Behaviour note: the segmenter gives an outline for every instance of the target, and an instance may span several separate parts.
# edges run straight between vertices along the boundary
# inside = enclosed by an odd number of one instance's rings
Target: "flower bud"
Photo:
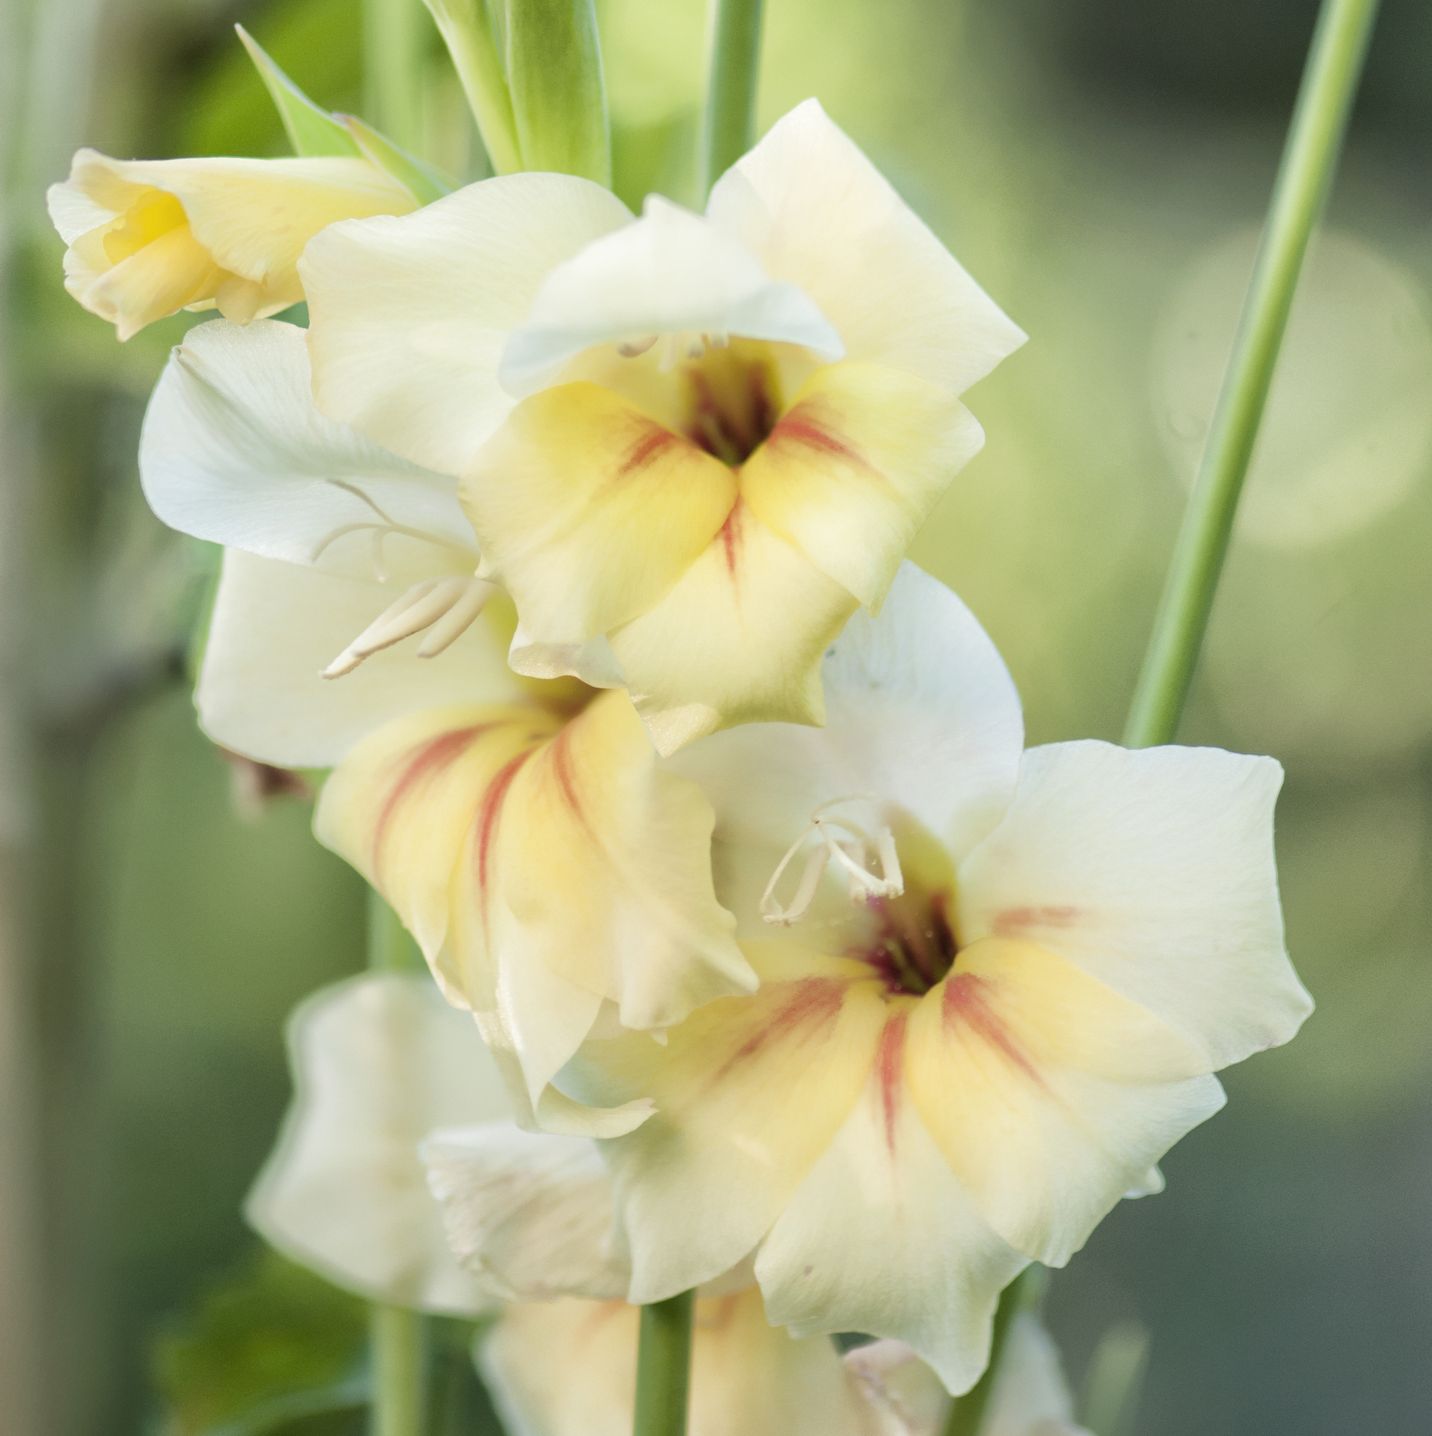
[[[279,311],[304,298],[295,265],[310,237],[337,220],[407,212],[418,206],[409,188],[365,159],[340,157],[276,159],[228,158],[119,161],[85,148],[76,154],[68,181],[52,186],[47,197],[52,220],[68,246],[64,262],[66,288],[82,306],[114,324],[123,341],[150,323],[184,309],[218,308],[225,317],[240,323]]]

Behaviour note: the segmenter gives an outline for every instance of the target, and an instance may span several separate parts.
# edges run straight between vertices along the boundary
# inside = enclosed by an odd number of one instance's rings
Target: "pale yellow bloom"
[[[479,559],[452,480],[389,454],[313,408],[303,330],[276,321],[199,324],[174,353],[147,412],[141,447],[141,477],[154,510],[174,527],[227,546],[196,697],[204,730],[227,748],[282,767],[332,767],[317,808],[316,831],[385,894],[417,939],[450,1000],[473,1011],[499,1057],[520,1111],[549,1125],[624,1130],[649,1110],[643,1102],[598,1114],[567,1102],[549,1083],[591,1031],[614,1020],[633,1028],[665,1028],[710,999],[754,986],[754,975],[733,938],[733,918],[715,901],[710,856],[712,805],[691,781],[664,768],[625,693],[514,675],[503,659],[513,633],[510,605],[473,574]]]
[[[718,728],[759,720],[821,721],[820,655],[857,607],[877,608],[917,528],[984,436],[959,399],[1024,337],[813,100],[792,111],[718,182],[702,215],[652,195],[638,218],[600,186],[562,174],[516,174],[472,185],[409,217],[349,223],[329,231],[303,258],[318,405],[407,458],[462,478],[462,498],[483,549],[483,574],[502,581],[521,618],[511,660],[523,672],[626,685],[663,754]]]
[[[904,1340],[936,1369],[951,1392],[965,1391],[984,1367],[995,1296],[1029,1260],[1062,1266],[1121,1197],[1158,1188],[1155,1162],[1224,1101],[1215,1070],[1292,1037],[1311,1005],[1285,954],[1272,844],[1272,808],[1282,775],[1275,761],[1192,747],[1130,751],[1091,741],[1023,750],[1019,699],[993,645],[955,595],[907,565],[877,619],[856,618],[824,660],[828,726],[754,725],[707,737],[670,760],[716,807],[716,896],[735,914],[743,950],[762,980],[757,993],[710,1002],[668,1033],[665,1045],[626,1035],[590,1042],[559,1082],[571,1095],[608,1106],[647,1096],[658,1110],[638,1129],[606,1143],[633,1263],[632,1301],[660,1300],[752,1258],[769,1317],[802,1335],[851,1329]]]
[[[114,324],[122,341],[154,321],[185,309],[217,308],[225,317],[242,323],[287,307],[304,298],[296,264],[307,242],[326,226],[343,219],[409,212],[418,204],[401,182],[360,158],[206,158],[121,162],[85,148],[75,155],[69,179],[50,188],[48,200],[52,220],[68,246],[64,261],[66,288],[83,307]]]

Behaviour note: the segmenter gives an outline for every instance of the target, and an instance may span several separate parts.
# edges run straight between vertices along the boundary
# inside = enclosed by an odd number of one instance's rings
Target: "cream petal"
[[[742,337],[801,345],[829,361],[844,352],[841,340],[813,302],[793,284],[772,281],[740,243],[702,217],[655,195],[647,198],[641,218],[597,240],[551,271],[538,290],[527,318],[508,340],[499,368],[500,381],[512,395],[528,395],[555,379],[568,361],[593,346],[638,342],[662,335]]]
[[[128,257],[96,274],[84,260],[66,262],[66,290],[85,308],[115,325],[118,339],[125,341],[149,324],[199,302],[221,282],[221,273],[187,228],[180,227],[163,234]]]
[[[646,1095],[658,1110],[641,1128],[603,1146],[615,1180],[621,1220],[633,1261],[632,1301],[658,1300],[713,1279],[743,1260],[761,1240],[848,1114],[869,1072],[881,1022],[880,1003],[868,984],[851,985],[853,964],[808,953],[792,955],[793,943],[746,945],[763,983],[755,996],[710,1002],[668,1034],[664,1046],[641,1034],[588,1044],[565,1077],[572,1091],[587,1102],[611,1104]]]
[[[486,566],[513,595],[525,633],[544,644],[580,645],[642,614],[670,590],[712,542],[736,501],[736,481],[729,468],[605,389],[580,382],[548,390],[522,402],[463,478],[462,499],[482,547]]]
[[[521,1131],[505,1123],[434,1131],[421,1147],[430,1189],[440,1205],[448,1242],[460,1264],[500,1299],[542,1301],[562,1296],[581,1296],[603,1301],[622,1298],[629,1281],[629,1265],[613,1244],[612,1182],[594,1144],[583,1140]]]
[[[756,517],[806,555],[822,571],[871,609],[879,605],[913,538],[947,485],[983,444],[982,428],[946,389],[899,370],[864,364],[836,364],[816,371],[802,387],[765,442],[747,461],[741,475],[741,494]]]
[[[488,1292],[457,1266],[445,1242],[440,1216],[426,1186],[418,1145],[433,1126],[503,1118],[506,1104],[495,1071],[470,1019],[445,1005],[425,977],[372,973],[323,990],[298,1007],[289,1024],[289,1046],[297,1090],[279,1141],[246,1202],[246,1218],[275,1248],[344,1287],[370,1299],[465,1316],[480,1315],[495,1305]]]
[[[960,867],[959,923],[966,942],[988,933],[1027,938],[1065,957],[1206,1046],[1214,1069],[1290,1039],[1313,1006],[1286,955],[1273,848],[1273,809],[1282,774],[1276,761],[1210,749],[1172,747],[1130,751],[1093,741],[1040,747],[1027,753],[1015,799],[1004,821]]]
[[[226,552],[195,692],[201,727],[216,743],[252,758],[285,767],[328,767],[338,762],[360,739],[396,718],[458,703],[500,704],[515,701],[526,692],[504,663],[502,634],[482,619],[475,623],[442,654],[426,660],[410,644],[379,654],[340,681],[324,680],[322,670],[396,596],[387,586],[230,550]]]
[[[968,1390],[987,1364],[993,1316],[1000,1292],[1027,1262],[990,1228],[928,1133],[905,1088],[903,1069],[910,1004],[887,1008],[874,1064],[854,1109],[788,1202],[760,1249],[755,1266],[771,1318],[800,1336],[853,1329],[902,1340],[929,1362],[951,1392]]]
[[[921,999],[910,1020],[903,1062],[910,1098],[939,1149],[989,1225],[1012,1247],[1048,1265],[1063,1265],[1102,1218],[1176,1141],[1222,1106],[1223,1094],[1201,1047],[1068,961],[1029,942],[990,937],[962,949],[952,974]]]
[[[988,373],[1025,338],[906,204],[862,152],[826,115],[816,100],[807,100],[788,114],[715,185],[708,208],[711,221],[750,248],[772,277],[798,285],[837,328],[850,358],[905,370],[958,394]]]
[[[717,837],[735,880],[721,892],[742,923],[756,919],[762,890],[778,857],[798,837],[815,812],[835,799],[868,794],[882,804],[896,804],[942,840],[958,859],[995,826],[1015,791],[1024,733],[1018,695],[998,651],[963,602],[940,582],[908,562],[902,566],[878,617],[858,612],[828,650],[821,668],[827,720],[821,729],[785,724],[744,726],[711,736],[676,753],[670,764],[699,783],[717,810]]]
[[[382,219],[333,227],[309,247],[300,266],[311,315],[310,343],[317,401],[325,412],[358,428],[393,451],[441,472],[461,474],[508,413],[512,401],[497,384],[498,362],[509,333],[522,322],[542,281],[553,268],[593,240],[631,220],[627,208],[600,185],[571,176],[527,172],[480,181],[399,220]]]
[[[610,642],[632,697],[663,755],[721,728],[746,723],[777,721],[821,722],[824,715],[819,676],[821,657],[856,607],[849,594],[738,504],[717,536],[680,579],[647,613],[611,633]]]
[[[290,563],[309,563],[371,579],[378,561],[398,571],[471,573],[477,564],[476,541],[458,502],[455,481],[407,463],[321,414],[313,404],[304,329],[276,321],[259,321],[243,327],[220,321],[196,326],[173,352],[148,406],[140,444],[140,474],[147,500],[164,523],[191,535]]]

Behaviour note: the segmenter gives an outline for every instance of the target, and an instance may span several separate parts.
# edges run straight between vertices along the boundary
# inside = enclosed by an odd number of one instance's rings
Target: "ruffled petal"
[[[319,412],[313,402],[304,329],[276,321],[260,321],[243,327],[221,321],[195,326],[173,352],[149,403],[140,442],[140,474],[147,500],[164,523],[191,535],[290,563],[312,563],[367,579],[388,573],[472,573],[477,563],[476,540],[457,500],[456,482],[401,460]]]
[[[504,704],[518,700],[527,689],[504,664],[504,633],[484,617],[470,626],[443,654],[422,659],[410,645],[383,652],[337,682],[322,678],[324,667],[396,597],[390,586],[230,550],[226,551],[196,690],[196,702],[202,728],[216,743],[257,760],[286,767],[328,767],[338,762],[362,738],[398,718],[456,704]]]
[[[657,1112],[636,1132],[605,1144],[633,1266],[631,1301],[658,1300],[710,1280],[739,1263],[755,1248],[845,1120],[870,1070],[881,1024],[881,1003],[870,985],[851,983],[858,965],[797,950],[790,942],[746,946],[763,982],[755,996],[711,1002],[669,1033],[664,1046],[638,1035],[590,1043],[565,1078],[575,1093],[590,1102],[610,1104],[645,1095],[655,1100]]]
[[[641,218],[595,241],[547,275],[523,324],[514,331],[503,352],[500,381],[513,395],[529,394],[555,379],[569,360],[593,346],[646,341],[660,335],[740,337],[804,345],[828,361],[843,353],[842,342],[815,304],[793,284],[771,280],[738,241],[703,218],[655,195],[648,197]]]
[[[1201,1047],[1059,956],[1027,942],[991,937],[962,950],[952,973],[921,1000],[910,1020],[903,1061],[911,1099],[938,1147],[986,1221],[1012,1247],[1048,1265],[1061,1265],[1081,1246],[1098,1222],[1176,1141],[1222,1106],[1223,1094]]]
[[[459,1268],[447,1247],[437,1209],[426,1187],[418,1145],[434,1125],[498,1119],[506,1115],[501,1083],[470,1019],[442,1003],[426,977],[373,973],[323,990],[298,1007],[289,1024],[289,1047],[297,1090],[281,1135],[245,1206],[247,1219],[272,1246],[344,1287],[370,1299],[467,1316],[480,1315],[495,1305],[485,1288]]]
[[[1285,951],[1273,842],[1273,809],[1283,773],[1275,760],[1206,749],[1172,747],[1130,751],[1093,741],[1039,747],[1027,754],[1014,803],[1003,822],[960,868],[959,920],[964,941],[988,934],[1026,938],[1062,955],[1206,1046],[1214,1069],[1290,1039],[1313,1006]]]
[[[807,100],[789,113],[715,185],[707,212],[714,223],[741,240],[762,261],[771,277],[798,285],[837,328],[850,358],[905,370],[957,394],[976,382],[1025,340],[1025,334],[1005,316],[848,137],[827,116],[816,100]]]
[[[499,359],[510,332],[522,322],[545,275],[592,240],[630,221],[630,212],[603,186],[572,176],[528,172],[478,182],[399,220],[377,220],[334,227],[309,247],[301,267],[309,304],[316,399],[327,414],[350,423],[391,450],[439,471],[460,475],[510,410],[512,402],[496,382]]]
[[[601,1300],[621,1299],[629,1282],[629,1264],[614,1246],[611,1180],[595,1146],[588,1141],[521,1131],[505,1123],[436,1131],[423,1142],[422,1152],[431,1191],[441,1207],[448,1243],[461,1265],[500,1299],[541,1301],[572,1295]]]
[[[874,1063],[854,1109],[786,1205],[760,1249],[755,1266],[771,1318],[801,1336],[854,1329],[903,1341],[930,1363],[951,1391],[967,1391],[988,1362],[993,1316],[999,1293],[1027,1262],[989,1227],[927,1132],[905,1089],[903,1068],[910,1004],[887,1008]]]
[[[741,475],[741,491],[754,516],[799,549],[820,569],[871,609],[880,603],[914,536],[951,480],[983,444],[983,430],[949,390],[897,369],[850,363],[820,368],[807,380],[764,444],[747,461]]]
[[[819,723],[824,715],[820,684],[820,659],[857,605],[850,595],[738,503],[717,536],[668,593],[647,612],[612,633],[610,642],[634,701],[663,755],[718,729],[744,723],[779,721]]]
[[[1023,739],[1022,711],[1011,677],[991,640],[955,593],[908,562],[902,566],[878,617],[858,612],[827,651],[820,670],[827,720],[821,729],[787,724],[739,727],[707,738],[673,756],[672,765],[699,783],[716,809],[722,896],[742,923],[756,920],[761,892],[781,854],[797,839],[816,811],[835,800],[871,794],[879,805],[896,805],[941,839],[958,859],[990,832],[1009,804],[1018,777]]]
[[[462,498],[485,555],[486,568],[513,594],[525,633],[534,641],[578,645],[642,614],[672,588],[718,534],[736,499],[736,481],[729,468],[604,389],[583,382],[545,391],[523,401],[463,479]]]

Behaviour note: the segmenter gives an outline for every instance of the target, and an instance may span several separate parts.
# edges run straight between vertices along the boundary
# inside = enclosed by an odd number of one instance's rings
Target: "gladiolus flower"
[[[249,1220],[272,1245],[344,1287],[373,1300],[470,1317],[496,1316],[479,1339],[477,1359],[512,1436],[625,1436],[631,1429],[639,1313],[619,1300],[629,1273],[612,1241],[610,1181],[591,1141],[521,1132],[506,1119],[500,1079],[470,1024],[442,1003],[426,978],[372,973],[321,991],[298,1008],[288,1030],[297,1090],[281,1136],[246,1205]],[[851,1372],[825,1340],[795,1341],[765,1321],[757,1289],[738,1273],[697,1304],[694,1328],[692,1433],[739,1432],[762,1436],[927,1436],[909,1425],[886,1425],[896,1378],[886,1370]],[[906,1360],[898,1366],[903,1387],[921,1380]]]
[[[141,441],[141,472],[149,502],[167,523],[227,548],[196,697],[203,727],[223,747],[287,768],[334,768],[318,802],[317,835],[355,865],[392,903],[418,941],[450,1000],[473,1011],[512,1081],[515,1099],[548,1125],[623,1131],[649,1110],[643,1101],[605,1115],[574,1106],[547,1084],[599,1021],[612,1017],[631,1028],[666,1028],[711,998],[754,987],[755,977],[733,938],[733,920],[713,897],[710,850],[713,809],[692,781],[663,768],[626,694],[515,676],[502,657],[513,630],[504,599],[474,572],[478,558],[451,480],[388,454],[312,408],[302,330],[272,321],[241,328],[219,322],[196,327],[176,351],[152,398]]]
[[[376,166],[360,158],[208,158],[121,162],[84,148],[75,155],[69,179],[49,188],[50,218],[68,246],[64,261],[66,289],[84,308],[114,324],[122,341],[149,324],[184,309],[217,308],[226,318],[243,323],[302,301],[303,294],[296,265],[305,245],[319,231],[338,220],[407,213],[418,204],[406,187]]]
[[[1156,1186],[1158,1157],[1224,1101],[1214,1070],[1292,1037],[1311,1005],[1285,954],[1272,842],[1272,808],[1282,775],[1273,760],[1184,747],[1128,751],[1099,742],[1060,743],[1023,753],[1018,696],[993,646],[963,605],[937,582],[907,566],[877,620],[856,619],[825,661],[828,727],[753,726],[703,739],[673,760],[714,802],[717,896],[734,912],[760,991],[710,1003],[668,1034],[666,1046],[627,1036],[592,1043],[563,1080],[575,1096],[609,1105],[650,1097],[658,1111],[636,1131],[606,1143],[634,1264],[630,1300],[647,1303],[695,1286],[753,1255],[769,1317],[801,1334],[852,1329],[905,1340],[959,1392],[984,1368],[995,1295],[1030,1260],[1062,1265],[1122,1195]]]
[[[1024,338],[813,100],[792,111],[716,185],[704,216],[652,196],[639,219],[602,187],[570,176],[526,173],[479,182],[409,217],[336,226],[309,249],[301,265],[310,304],[316,397],[321,408],[408,459],[462,478],[462,497],[482,546],[484,569],[511,592],[522,623],[512,662],[526,673],[625,683],[663,753],[723,726],[761,719],[821,721],[820,656],[858,605],[878,606],[913,535],[954,474],[979,449],[983,434],[958,397]]]

